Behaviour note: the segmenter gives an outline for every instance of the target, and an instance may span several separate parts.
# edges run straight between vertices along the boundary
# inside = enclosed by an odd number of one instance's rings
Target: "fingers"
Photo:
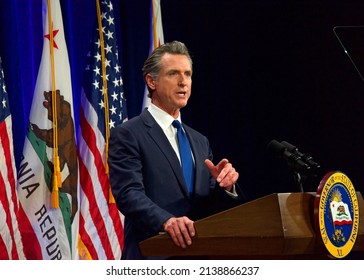
[[[195,230],[194,226],[193,221],[189,219],[186,217],[177,218],[173,217],[168,220],[164,225],[164,229],[170,236],[175,245],[179,247],[186,248],[187,246],[192,244],[192,237],[195,236]]]
[[[206,165],[212,175],[216,180],[221,171],[228,162],[227,158],[222,160],[215,166],[211,160],[207,159],[206,158],[205,163]]]
[[[219,186],[225,188],[229,191],[230,191],[232,186],[237,182],[239,175],[239,173],[233,168],[224,175],[226,176],[220,176],[222,177],[217,179]]]
[[[218,168],[223,168],[229,161],[226,159],[222,159],[217,165]]]
[[[217,177],[214,175],[218,173],[217,172],[215,166],[212,162],[211,160],[207,159],[205,159],[205,164],[212,175],[212,176]]]
[[[204,161],[206,165],[210,171],[212,175],[216,180],[218,182],[219,186],[225,188],[229,191],[230,191],[233,184],[235,184],[238,179],[239,175],[238,173],[232,165],[227,159],[222,159],[216,166],[208,159]]]
[[[230,185],[236,177],[237,173],[231,163],[227,163],[222,169],[219,174],[216,180],[219,184],[222,187]]]
[[[207,159],[206,158],[205,163],[207,167],[210,171],[210,172],[214,170],[215,166],[211,160]]]

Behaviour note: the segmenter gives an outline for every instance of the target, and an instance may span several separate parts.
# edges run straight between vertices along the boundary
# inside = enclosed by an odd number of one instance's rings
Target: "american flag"
[[[0,57],[0,140],[0,220],[0,260],[17,259],[25,259],[24,253],[18,226],[17,214],[19,209],[18,199],[16,189],[16,171],[13,148],[12,121],[6,88],[4,80],[4,75]]]
[[[115,23],[112,4],[110,0],[100,2],[98,16],[101,20],[102,28],[102,37],[97,26],[91,45],[91,50],[87,57],[87,62],[81,95],[80,122],[80,128],[78,137],[80,166],[80,179],[81,187],[80,200],[81,206],[79,251],[81,259],[121,259],[124,239],[123,230],[123,216],[118,210],[111,194],[107,166],[107,152],[108,132],[119,124],[127,120],[126,101],[124,97],[124,91],[115,30]]]

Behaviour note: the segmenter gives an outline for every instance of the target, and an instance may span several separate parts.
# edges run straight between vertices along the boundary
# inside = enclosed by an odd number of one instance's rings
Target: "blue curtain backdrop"
[[[40,62],[43,42],[42,28],[42,0],[0,0],[0,32],[1,40],[0,49],[13,118],[14,146],[17,165],[19,164],[22,152],[22,147],[24,139]],[[132,1],[112,1],[115,11],[115,20],[120,57],[123,65],[123,72],[124,82],[129,89],[127,94],[129,115],[134,116],[140,112],[144,88],[141,72],[142,63],[148,54],[149,42],[148,32],[150,0],[138,0],[138,5]],[[96,11],[95,0],[60,0],[61,4],[65,33],[69,54],[73,87],[75,114],[77,120],[82,78],[87,53],[90,48],[90,41],[96,22]],[[124,71],[126,66],[130,71]]]
[[[292,174],[286,162],[268,153],[267,144],[273,139],[284,140],[296,145],[301,151],[310,153],[322,166],[322,172],[310,190],[314,191],[323,175],[330,170],[341,170],[351,178],[355,187],[363,193],[364,185],[364,84],[333,32],[334,26],[364,26],[364,2],[351,0],[314,0],[300,1],[278,0],[161,0],[165,41],[177,40],[184,41],[191,51],[194,61],[193,91],[189,104],[183,113],[184,120],[209,138],[216,162],[226,156],[240,172],[240,182],[250,199],[276,192],[297,191]],[[42,33],[41,0],[0,0],[0,49],[13,118],[14,143],[17,165],[20,160],[42,49]],[[149,0],[112,0],[115,11],[118,39],[129,118],[140,113],[144,90],[141,69],[149,48]],[[75,109],[77,114],[84,64],[96,18],[95,0],[60,0],[62,9],[71,66]],[[360,48],[364,49],[364,29],[358,29],[353,36],[345,41],[360,50],[349,49],[363,74],[364,65]]]

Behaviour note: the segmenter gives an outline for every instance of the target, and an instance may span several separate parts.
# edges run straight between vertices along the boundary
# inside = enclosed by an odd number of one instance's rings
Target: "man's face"
[[[180,109],[186,106],[191,93],[192,79],[192,70],[190,61],[186,55],[167,54],[169,53],[163,55],[161,61],[162,67],[157,78],[153,83],[152,88],[156,91],[154,91],[152,100],[153,104],[175,117],[178,117]]]

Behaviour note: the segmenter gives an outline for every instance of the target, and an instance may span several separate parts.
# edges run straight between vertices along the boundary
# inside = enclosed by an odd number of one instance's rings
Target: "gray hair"
[[[192,59],[188,50],[185,44],[181,42],[177,41],[171,41],[173,42],[166,43],[153,50],[153,51],[146,60],[142,69],[144,80],[146,83],[146,77],[149,73],[153,79],[156,79],[162,67],[161,62],[163,55],[167,53],[171,54],[184,55],[188,58],[190,62],[192,68]],[[151,97],[152,91],[148,86],[148,97]]]

